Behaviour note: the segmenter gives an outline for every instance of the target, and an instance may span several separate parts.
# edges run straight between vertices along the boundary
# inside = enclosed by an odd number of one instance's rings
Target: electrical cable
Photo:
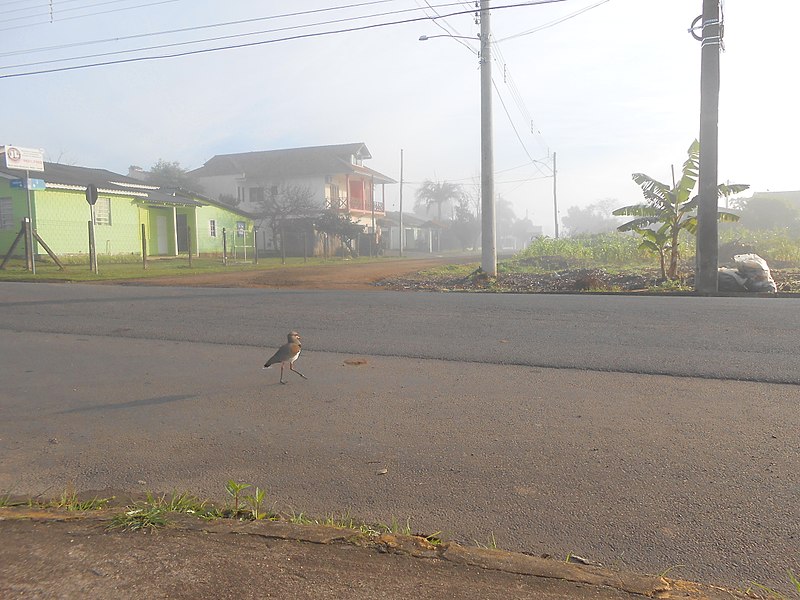
[[[182,1],[180,0],[161,0],[154,2],[110,10],[103,11],[82,15],[78,15],[59,19],[60,22],[104,14],[108,14],[141,8],[143,8]],[[46,21],[35,23],[2,28],[0,31],[6,31],[24,28],[32,26],[52,23],[52,16],[48,13],[51,18]],[[27,19],[45,15],[34,15],[27,17],[19,17],[11,19],[6,19],[6,21],[14,21]],[[79,8],[66,9],[69,10],[79,10]],[[123,1],[125,0],[112,0],[112,2]]]
[[[215,47],[175,53],[114,60],[33,71],[0,75],[0,79],[4,79],[84,69],[105,66],[174,58],[228,50],[245,48],[301,39],[306,39],[354,32],[424,21],[430,21],[440,18],[463,14],[467,11],[459,11],[436,17],[425,16],[386,22],[320,32],[310,33],[232,45]],[[493,11],[563,2],[567,0],[530,0],[526,2],[509,4],[493,7]],[[130,53],[136,52],[131,49]]]
[[[509,40],[514,39],[532,34],[554,26],[576,17],[582,14],[598,7],[610,1],[611,0],[601,0],[595,4],[584,8],[558,19],[532,29],[497,40],[498,43]]]

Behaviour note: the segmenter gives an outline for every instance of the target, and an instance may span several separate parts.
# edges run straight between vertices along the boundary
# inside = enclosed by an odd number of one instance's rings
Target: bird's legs
[[[280,384],[286,384],[286,381],[284,381],[283,376],[284,370],[284,366],[282,362],[281,365]]]
[[[290,363],[290,369],[293,373],[294,372],[300,376],[305,379],[307,379],[307,377],[298,371],[294,369],[293,364],[294,363]]]

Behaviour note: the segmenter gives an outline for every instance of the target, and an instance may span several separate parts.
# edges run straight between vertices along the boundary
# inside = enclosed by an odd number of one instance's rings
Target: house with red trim
[[[205,195],[220,201],[229,202],[257,218],[264,210],[264,200],[280,188],[291,187],[307,189],[320,209],[346,214],[366,227],[368,232],[379,232],[376,219],[385,216],[385,185],[396,183],[394,179],[363,165],[372,156],[365,144],[355,143],[215,155],[201,167],[187,173],[203,187]],[[274,241],[265,238],[262,246],[268,249],[275,248]],[[263,234],[268,235],[268,227],[261,227]]]

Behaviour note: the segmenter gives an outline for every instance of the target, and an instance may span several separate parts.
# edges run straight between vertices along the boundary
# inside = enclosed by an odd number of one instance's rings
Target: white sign
[[[43,151],[36,149],[24,148],[6,145],[0,148],[0,152],[5,154],[6,168],[28,171],[44,171]]]

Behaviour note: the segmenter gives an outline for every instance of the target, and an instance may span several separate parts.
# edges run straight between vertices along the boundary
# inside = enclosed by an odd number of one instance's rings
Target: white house
[[[231,198],[238,200],[237,207],[257,217],[264,209],[263,200],[282,186],[294,186],[307,188],[320,208],[347,214],[373,232],[376,225],[375,218],[385,215],[385,184],[396,183],[393,179],[363,165],[363,161],[372,157],[364,142],[346,144],[215,155],[201,167],[188,174],[202,185],[207,196],[224,201]],[[268,241],[265,246],[272,247]]]

